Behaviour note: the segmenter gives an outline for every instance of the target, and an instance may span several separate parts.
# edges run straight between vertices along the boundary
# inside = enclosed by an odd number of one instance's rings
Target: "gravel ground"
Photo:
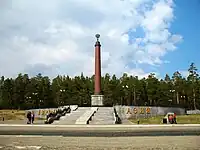
[[[146,137],[66,137],[50,136],[46,137],[22,136],[0,136],[0,149],[7,150],[28,149],[37,150],[35,149],[42,150],[126,150],[181,150],[200,150],[200,136],[177,136],[179,137],[174,136]]]

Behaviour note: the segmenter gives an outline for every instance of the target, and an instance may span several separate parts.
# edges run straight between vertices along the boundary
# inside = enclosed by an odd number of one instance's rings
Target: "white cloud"
[[[133,69],[128,72],[125,72],[129,75],[133,75],[138,76],[139,79],[145,78],[149,78],[148,77],[150,73],[147,73],[143,71],[145,70],[139,69]],[[150,72],[153,73],[154,73],[156,77],[160,79],[160,74],[156,72]]]
[[[173,18],[173,9],[170,3],[167,3],[167,1],[159,1],[153,5],[152,9],[146,12],[145,13],[145,17],[142,23],[143,27],[148,31],[154,31],[161,30],[167,28],[170,22]]]
[[[185,70],[180,70],[182,71],[179,71],[183,77],[187,78],[189,75],[189,71]],[[196,72],[198,73],[199,76],[200,74],[200,72]]]
[[[102,74],[109,73],[120,75],[124,72],[128,72],[142,77],[148,74],[143,68],[135,68],[134,65],[138,64],[159,65],[165,62],[162,57],[168,52],[176,49],[176,43],[182,40],[182,36],[172,34],[169,29],[171,23],[174,17],[173,10],[173,0],[155,0],[153,3],[149,0],[69,0],[65,1],[59,0],[55,0],[49,1],[45,0],[41,1],[21,0],[16,1],[4,0],[4,4],[0,10],[0,75],[13,76],[21,72],[26,72],[32,74],[39,72],[52,76],[59,74],[79,75],[82,72],[87,75],[92,75],[94,71],[94,46],[95,40],[94,36],[97,32],[101,34],[102,52]],[[138,28],[142,28],[145,35],[134,35]],[[132,37],[128,32],[133,30]],[[130,40],[134,44],[128,44]]]
[[[188,77],[189,73],[188,71],[180,71],[181,75],[184,77]]]

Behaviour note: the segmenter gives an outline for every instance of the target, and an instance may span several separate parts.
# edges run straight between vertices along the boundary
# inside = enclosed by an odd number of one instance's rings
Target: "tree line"
[[[122,77],[118,78],[114,75],[105,74],[102,78],[101,82],[102,88],[102,93],[104,96],[104,102],[105,106],[110,106],[118,104],[125,105],[161,106],[182,107],[188,109],[200,109],[200,78],[198,74],[198,71],[194,63],[191,63],[188,70],[188,77],[183,77],[180,72],[176,71],[171,78],[167,73],[164,79],[160,79],[156,78],[155,74],[151,73],[147,78],[140,79],[136,76],[128,76],[125,72]],[[55,78],[51,80],[48,76],[42,76],[42,73],[30,78],[27,74],[22,74],[20,73],[15,79],[11,78],[5,78],[3,75],[0,80],[0,109],[15,109],[48,108],[61,106],[64,105],[71,105],[75,104],[81,106],[90,106],[91,102],[91,96],[94,92],[94,76],[90,77],[83,75],[83,72],[80,76],[76,76],[72,78],[68,76],[61,76],[59,75]]]

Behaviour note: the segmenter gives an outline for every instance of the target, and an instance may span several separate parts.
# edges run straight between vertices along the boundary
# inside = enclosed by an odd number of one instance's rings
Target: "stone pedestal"
[[[105,96],[101,95],[91,95],[91,106],[103,106],[103,97]]]

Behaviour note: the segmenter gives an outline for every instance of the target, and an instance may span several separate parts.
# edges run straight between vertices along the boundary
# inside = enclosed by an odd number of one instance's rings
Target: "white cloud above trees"
[[[86,75],[92,75],[94,71],[94,47],[95,39],[94,34],[101,33],[102,53],[102,74],[108,73],[120,75],[124,72],[143,77],[149,74],[144,68],[138,68],[137,64],[145,64],[151,66],[155,66],[160,65],[165,62],[164,57],[167,53],[176,49],[176,44],[182,40],[181,35],[171,33],[169,29],[174,19],[174,4],[172,0],[157,0],[153,1],[147,0],[71,0],[64,1],[60,0],[45,0],[41,1],[21,0],[14,1],[8,0],[1,0],[0,17],[0,75],[10,76],[14,76],[20,73],[27,73],[34,75],[40,72],[46,75],[52,76],[67,74],[71,76],[78,75],[82,72]],[[136,33],[140,29],[144,33]]]

